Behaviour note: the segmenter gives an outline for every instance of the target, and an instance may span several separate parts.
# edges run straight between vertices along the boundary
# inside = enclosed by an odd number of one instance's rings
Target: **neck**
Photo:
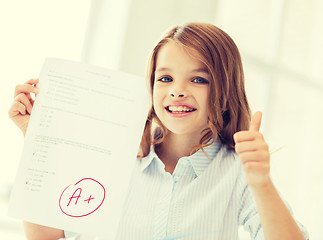
[[[182,157],[191,155],[192,150],[195,146],[199,145],[200,137],[198,137],[192,138],[191,136],[181,135],[170,133],[168,133],[163,142],[160,144],[156,150],[156,152],[159,157],[163,162],[165,164],[166,170],[167,171],[171,173],[172,173],[175,168],[176,165],[178,160]]]
[[[199,145],[199,142],[200,138],[194,138],[186,136],[179,135],[173,134],[168,134],[168,135],[165,139],[162,144],[163,152],[167,152],[170,154],[168,155],[173,155],[179,158],[185,156],[189,156],[192,150],[195,146]]]

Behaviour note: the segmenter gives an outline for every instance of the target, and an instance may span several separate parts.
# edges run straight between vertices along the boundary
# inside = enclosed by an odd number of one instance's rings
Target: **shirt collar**
[[[143,171],[152,163],[153,159],[157,159],[158,157],[154,149],[154,147],[155,146],[151,145],[149,154],[145,157],[141,159],[140,166],[140,170]]]
[[[220,139],[219,141],[219,137],[214,143],[209,146],[202,148],[206,152],[204,153],[200,148],[197,152],[190,156],[184,158],[187,158],[191,164],[197,176],[200,176],[205,170],[213,160],[219,151],[222,145]],[[211,138],[210,142],[213,140]]]
[[[197,176],[201,175],[204,171],[209,165],[215,157],[219,151],[222,145],[218,137],[217,139],[214,143],[209,146],[203,148],[205,152],[205,153],[200,149],[192,155],[187,157],[183,157],[181,158],[186,158],[191,164]],[[148,167],[150,166],[153,161],[159,159],[156,153],[153,145],[152,145],[149,153],[146,157],[142,158],[140,164],[140,170],[143,171]],[[211,138],[210,143],[212,140]]]

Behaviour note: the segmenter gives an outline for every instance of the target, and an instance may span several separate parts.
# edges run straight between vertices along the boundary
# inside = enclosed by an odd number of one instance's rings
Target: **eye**
[[[197,83],[204,84],[208,84],[209,82],[209,81],[205,79],[200,77],[195,77],[197,78],[194,78],[192,82]]]
[[[166,77],[162,77],[158,79],[158,81],[165,82],[169,82],[173,81],[171,77],[164,76]]]

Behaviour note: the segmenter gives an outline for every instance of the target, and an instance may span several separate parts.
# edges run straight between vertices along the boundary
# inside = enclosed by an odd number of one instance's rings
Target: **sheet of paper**
[[[40,92],[36,98],[25,139],[24,147],[8,210],[9,215],[28,221],[65,230],[108,237],[108,239],[114,239],[118,225],[130,178],[136,158],[150,102],[144,78],[92,66],[86,64],[57,59],[46,59],[40,75],[40,81],[38,85]]]

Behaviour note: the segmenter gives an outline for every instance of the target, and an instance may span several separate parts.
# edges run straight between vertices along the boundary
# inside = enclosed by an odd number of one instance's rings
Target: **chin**
[[[177,135],[186,135],[190,137],[199,137],[201,131],[193,130],[195,129],[190,129],[182,125],[183,126],[176,126],[178,127],[172,126],[165,126],[168,130],[171,133]]]

